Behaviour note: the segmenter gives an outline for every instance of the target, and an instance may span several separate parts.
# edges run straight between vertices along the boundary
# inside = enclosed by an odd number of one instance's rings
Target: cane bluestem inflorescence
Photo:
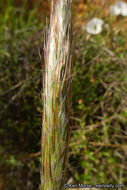
[[[71,62],[70,35],[70,22],[71,0],[52,0],[51,7],[51,13],[49,30],[48,30],[46,43],[45,48],[45,70],[43,73],[43,108],[42,131],[42,151],[41,156],[42,160],[41,167],[41,190],[61,190],[63,187],[63,183],[65,179],[65,170],[67,155],[68,148],[69,126],[69,116],[70,96],[71,82],[72,66]]]

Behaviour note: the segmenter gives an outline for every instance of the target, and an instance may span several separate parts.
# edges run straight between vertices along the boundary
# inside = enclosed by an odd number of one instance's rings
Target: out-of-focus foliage
[[[38,185],[39,178],[39,171],[38,167],[40,162],[39,162],[38,158],[34,161],[29,158],[26,154],[40,151],[40,147],[39,140],[40,142],[41,120],[41,77],[42,79],[41,72],[42,67],[39,55],[39,48],[42,52],[42,44],[44,35],[43,30],[43,23],[40,22],[37,13],[37,6],[36,4],[32,10],[27,6],[26,1],[22,1],[21,6],[16,6],[13,0],[5,1],[1,1],[0,10],[0,80],[0,155],[0,159],[1,181],[4,180],[4,187],[1,185],[0,189],[36,189]]]
[[[99,183],[114,184],[126,184],[127,178],[126,174],[127,170],[126,164],[127,140],[127,131],[126,127],[127,123],[127,73],[127,45],[126,41],[127,37],[127,17],[123,17],[119,16],[115,17],[110,16],[109,11],[109,4],[107,1],[95,0],[79,0],[74,2],[72,19],[73,25],[73,34],[74,48],[73,52],[74,72],[79,72],[74,75],[72,89],[71,131],[70,154],[70,162],[69,171],[74,183],[86,183],[95,184]],[[32,190],[37,189],[40,183],[39,168],[40,170],[40,158],[34,154],[35,158],[29,153],[37,153],[40,149],[42,107],[41,102],[42,76],[42,66],[39,54],[39,49],[42,56],[42,62],[44,63],[43,55],[44,29],[46,18],[43,16],[50,13],[47,4],[43,1],[39,0],[30,4],[25,1],[1,0],[0,9],[0,190]],[[95,36],[89,35],[85,29],[86,24],[92,17],[98,17],[104,20],[105,24],[102,33]]]
[[[108,26],[109,27],[104,27],[103,31],[100,35],[92,36],[85,32],[83,26],[82,26],[79,34],[79,27],[75,33],[75,53],[76,58],[74,64],[74,71],[79,71],[73,79],[72,98],[72,108],[73,112],[72,123],[72,136],[70,146],[71,155],[70,160],[74,163],[72,175],[79,183],[96,184],[122,184],[126,185],[127,178],[126,175],[127,170],[126,166],[127,136],[126,138],[127,131],[126,127],[127,123],[127,119],[126,115],[127,111],[127,94],[126,96],[127,88],[127,48],[126,44],[127,34],[125,30],[127,27],[125,23],[127,22],[127,18],[118,17],[104,16],[106,10],[102,13],[101,17]],[[93,7],[91,3],[88,3],[92,8],[89,17],[96,16],[96,10],[100,8],[97,6]],[[80,23],[83,19],[85,20],[87,12],[89,14],[89,7],[86,14],[82,13],[82,17],[79,17]],[[81,5],[85,10],[85,5]],[[124,185],[124,189],[126,189]]]

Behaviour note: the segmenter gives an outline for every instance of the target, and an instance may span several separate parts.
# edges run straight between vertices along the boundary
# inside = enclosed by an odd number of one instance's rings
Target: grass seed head
[[[45,70],[43,82],[43,89],[44,93],[43,100],[43,110],[42,133],[42,152],[41,181],[41,190],[57,190],[62,189],[62,184],[64,180],[65,172],[64,172],[67,155],[68,136],[69,128],[68,124],[70,97],[70,90],[71,78],[70,78],[72,70],[71,62],[70,39],[70,18],[71,0],[52,0],[50,23],[48,34],[48,39],[45,46],[46,47],[45,54]]]

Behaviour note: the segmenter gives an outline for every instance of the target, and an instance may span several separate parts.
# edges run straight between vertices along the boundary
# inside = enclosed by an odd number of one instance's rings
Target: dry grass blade
[[[59,190],[63,188],[63,183],[65,180],[65,170],[68,147],[69,127],[69,111],[70,99],[71,79],[70,77],[72,73],[71,57],[70,46],[70,18],[71,0],[53,0],[52,3],[51,16],[50,21],[50,25],[47,38],[47,42],[45,48],[45,70],[44,74],[43,93],[43,110],[42,133],[42,151],[41,155],[42,159],[41,170],[41,190]]]

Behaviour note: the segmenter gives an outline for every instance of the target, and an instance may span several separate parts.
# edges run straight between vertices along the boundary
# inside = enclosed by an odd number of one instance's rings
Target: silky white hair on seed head
[[[42,189],[56,189],[56,190],[60,189],[62,183],[64,178],[64,172],[63,171],[65,167],[67,145],[68,145],[68,134],[69,129],[68,122],[68,117],[70,101],[70,97],[71,75],[72,69],[70,53],[70,16],[71,0],[52,0],[51,11],[50,24],[47,41],[45,47],[45,64],[44,83],[43,88],[44,92],[43,101],[43,110],[42,133],[42,158],[41,179]]]

